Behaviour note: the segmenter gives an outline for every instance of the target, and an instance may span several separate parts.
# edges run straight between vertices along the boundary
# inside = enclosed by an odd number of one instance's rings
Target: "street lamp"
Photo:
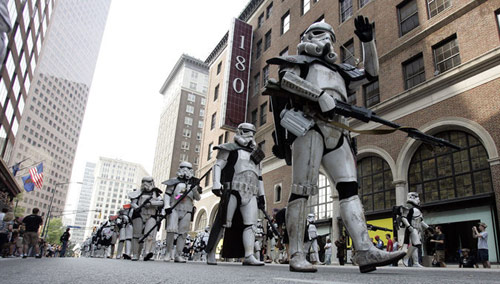
[[[45,239],[48,233],[48,227],[50,224],[51,213],[52,205],[55,193],[57,191],[57,187],[61,185],[65,185],[73,183],[82,184],[84,184],[81,182],[67,182],[63,183],[57,183],[56,182],[55,187],[52,193],[51,200],[49,205],[48,212],[42,232],[42,237]]]

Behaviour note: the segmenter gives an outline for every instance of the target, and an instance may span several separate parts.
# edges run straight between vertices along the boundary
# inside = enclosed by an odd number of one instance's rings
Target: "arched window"
[[[418,148],[411,161],[408,174],[409,190],[419,192],[422,203],[427,203],[489,193],[493,191],[491,175],[487,153],[484,147],[478,139],[471,135],[461,131],[448,131],[440,133],[436,136],[447,140],[463,148],[459,151],[446,147],[441,148],[435,147],[432,149],[423,145]]]
[[[281,196],[282,192],[282,189],[281,184],[276,184],[274,188],[274,203],[280,203],[282,199],[281,197],[283,196]]]
[[[361,199],[366,212],[372,212],[390,209],[396,204],[395,187],[393,184],[393,176],[388,163],[380,157],[371,156],[361,159],[357,164],[358,180],[360,188],[358,193]]]
[[[318,184],[319,190],[319,194],[312,196],[308,199],[308,204],[310,209],[309,212],[314,213],[317,220],[327,219],[332,217],[332,204],[333,202],[331,198],[330,182],[326,176],[322,174],[319,174]]]
[[[198,218],[197,218],[198,220],[196,224],[195,230],[198,231],[204,230],[207,225],[207,214],[205,210],[204,210],[200,212]]]

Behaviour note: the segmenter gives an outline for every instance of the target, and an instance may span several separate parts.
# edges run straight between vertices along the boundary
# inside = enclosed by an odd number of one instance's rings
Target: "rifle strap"
[[[396,131],[407,128],[411,128],[410,127],[406,127],[404,126],[396,128],[390,129],[380,129],[360,130],[354,129],[342,123],[334,121],[328,121],[326,122],[336,127],[347,130],[354,133],[372,135],[383,135],[390,134]]]

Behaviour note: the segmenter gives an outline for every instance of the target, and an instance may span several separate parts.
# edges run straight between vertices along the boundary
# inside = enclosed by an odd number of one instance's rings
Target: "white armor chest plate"
[[[170,199],[170,205],[172,206],[176,203],[178,199],[175,198],[179,198],[189,189],[189,185],[183,182],[177,184]],[[194,197],[193,195],[193,191],[192,191],[177,205],[176,210],[182,210],[191,211],[193,206],[193,201]]]
[[[417,208],[415,206],[413,209],[413,216],[411,222],[412,226],[418,228],[420,228],[420,224],[423,220],[423,215],[421,211]]]
[[[347,101],[347,93],[344,79],[342,77],[339,73],[332,70],[324,66],[325,65],[315,63],[309,67],[309,71],[307,75],[306,80],[330,94],[333,98],[339,99],[343,101]]]
[[[247,151],[243,150],[238,150],[238,159],[235,164],[234,169],[234,174],[235,176],[239,174],[244,172],[249,171],[253,172],[258,178],[259,174],[259,165],[254,163],[250,158],[251,153]]]

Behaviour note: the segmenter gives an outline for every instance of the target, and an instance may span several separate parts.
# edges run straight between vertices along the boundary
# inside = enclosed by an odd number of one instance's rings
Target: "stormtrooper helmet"
[[[193,175],[192,165],[191,163],[184,161],[182,162],[181,162],[179,166],[179,171],[178,169],[177,174],[178,178],[184,179],[188,179],[192,178],[194,174]]]
[[[308,213],[307,220],[309,223],[314,223],[315,219],[315,215],[314,213],[310,213],[309,215]]]
[[[235,142],[240,145],[243,146],[248,147],[252,147],[256,145],[254,138],[255,132],[256,134],[256,129],[254,125],[250,123],[242,123],[238,125],[236,136],[235,134],[234,138]]]
[[[142,181],[141,182],[141,190],[149,192],[153,190],[154,186],[155,187],[153,178],[150,176],[146,176],[148,177],[143,177]]]
[[[420,202],[419,195],[417,192],[409,192],[407,196],[407,203],[408,203],[412,204],[416,206],[420,206]]]
[[[302,55],[304,54],[316,57],[322,57],[326,61],[333,64],[337,60],[337,55],[334,51],[334,44],[336,40],[335,34],[333,28],[328,24],[324,22],[318,22],[312,24],[304,33],[301,39],[301,42],[297,45],[298,53]]]

